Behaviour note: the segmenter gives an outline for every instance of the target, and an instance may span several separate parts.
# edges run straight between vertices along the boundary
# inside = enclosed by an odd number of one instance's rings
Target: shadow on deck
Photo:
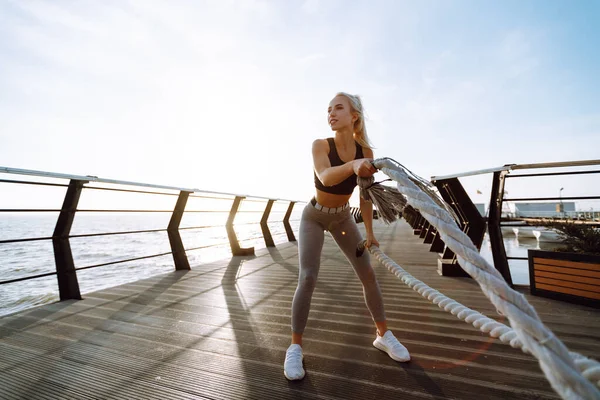
[[[390,327],[410,351],[414,360],[405,364],[396,363],[371,345],[376,331],[363,300],[360,283],[330,237],[327,237],[304,343],[306,378],[299,382],[288,382],[283,375],[283,361],[290,338],[290,307],[297,280],[298,262],[296,243],[285,243],[275,248],[259,250],[256,257],[242,257],[193,267],[192,271],[170,273],[85,295],[85,300],[51,304],[0,319],[0,398],[5,399],[217,399],[308,399],[443,398],[546,399],[557,398],[534,358],[488,337],[424,299],[373,260],[384,297]],[[437,254],[430,253],[403,221],[390,226],[374,223],[382,250],[414,276],[465,305],[504,322],[472,279],[437,276]],[[600,354],[600,310],[527,296],[547,325],[573,350],[597,359]]]

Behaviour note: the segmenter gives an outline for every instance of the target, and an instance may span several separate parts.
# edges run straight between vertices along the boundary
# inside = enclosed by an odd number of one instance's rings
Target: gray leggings
[[[299,231],[299,274],[298,285],[294,295],[292,306],[292,332],[297,333],[303,333],[307,322],[312,295],[317,281],[324,238],[324,230],[329,231],[339,247],[343,252],[352,265],[356,274],[362,282],[365,301],[374,321],[381,322],[385,320],[385,316],[382,295],[374,271],[370,264],[369,252],[365,251],[361,257],[356,258],[356,246],[363,239],[351,214],[349,208],[336,214],[328,214],[318,210],[309,202],[302,214]]]

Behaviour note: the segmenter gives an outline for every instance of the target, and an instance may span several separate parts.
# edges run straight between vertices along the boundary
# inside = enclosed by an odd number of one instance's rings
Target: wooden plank
[[[190,272],[174,272],[85,295],[83,301],[56,303],[0,319],[0,382],[10,381],[15,374],[25,379],[0,394],[22,399],[32,392],[51,400],[61,398],[53,388],[65,387],[65,393],[83,393],[92,398],[130,399],[188,399],[209,398],[232,399],[362,399],[367,398],[558,399],[533,357],[496,340],[433,305],[372,259],[383,295],[389,326],[414,356],[410,363],[398,364],[372,346],[375,328],[364,300],[360,281],[329,235],[326,237],[318,283],[312,300],[311,313],[304,339],[306,378],[300,382],[289,382],[283,377],[282,364],[290,338],[290,311],[298,275],[297,245],[287,243],[270,249],[257,249],[256,257],[236,257],[204,265],[193,265]],[[389,226],[373,221],[382,250],[415,277],[468,306],[506,323],[473,280],[437,276],[437,259],[403,221]],[[600,359],[600,310],[528,296],[545,323],[573,350]]]
[[[21,372],[8,371],[3,371],[0,375],[0,398],[4,400],[37,399],[60,399],[73,400],[88,399],[92,400],[94,397],[87,395],[83,390],[75,393],[71,390],[39,379],[39,377],[25,371]]]
[[[563,281],[569,281],[573,282],[586,283],[590,285],[594,285],[600,288],[600,279],[590,278],[592,277],[581,276],[566,274],[541,271],[535,270],[535,277],[541,277],[554,279]]]
[[[236,332],[237,345],[233,340],[206,347],[206,341],[194,337],[191,329],[189,340],[183,343],[177,334],[172,334],[173,344],[165,343],[163,339],[170,332],[144,327],[136,327],[132,325],[132,329],[116,334],[112,332],[98,332],[91,335],[77,335],[85,339],[83,344],[81,340],[61,350],[61,357],[75,360],[70,350],[83,351],[81,361],[92,359],[97,361],[99,356],[88,352],[87,347],[93,344],[107,351],[124,352],[123,357],[148,357],[149,366],[153,363],[152,359],[157,357],[168,361],[170,353],[178,363],[189,357],[189,367],[225,370],[227,362],[232,363],[231,357],[219,361],[219,354],[231,356],[243,355],[237,351],[244,349],[242,337]],[[309,341],[310,349],[304,354],[311,359],[311,368],[315,371],[323,363],[323,372],[342,370],[350,372],[361,366],[372,370],[370,379],[374,379],[372,374],[382,369],[379,384],[392,384],[400,379],[395,373],[394,363],[365,363],[360,354],[364,350],[377,354],[384,361],[388,360],[386,356],[364,343],[360,347],[346,348],[346,338],[338,343],[340,348],[336,349],[335,356],[331,358],[333,342],[337,340],[333,335],[329,342],[323,342],[319,349],[318,342]],[[490,363],[487,369],[479,367],[480,362],[494,356],[486,352],[486,356],[477,353],[463,353],[463,359],[452,360],[459,354],[448,349],[446,353],[451,355],[451,359],[444,359],[443,352],[425,345],[426,352],[432,355],[416,366],[414,373],[420,373],[422,366],[431,363],[441,370],[452,369],[452,376],[478,384],[472,378],[474,374],[494,375],[503,370],[502,376],[493,378],[496,384],[512,382],[522,379],[521,385],[529,386],[533,382],[530,378],[539,378],[539,374],[521,369],[530,362],[519,361],[520,367],[515,363],[518,372],[503,368],[495,363]],[[277,345],[271,342],[265,347],[255,345],[242,353],[249,359],[243,362],[252,363],[265,362],[273,366],[275,377],[280,373],[279,360],[285,350],[289,339],[287,336]],[[55,343],[43,344],[49,339],[43,333],[39,335],[31,336],[21,345],[43,349],[55,347]],[[487,393],[494,385],[481,381],[480,385],[486,386],[483,392]],[[118,366],[115,362],[107,361],[112,370],[118,370]],[[159,366],[152,369],[166,380],[167,376],[159,371]],[[273,357],[264,358],[265,348],[272,349],[268,353]],[[193,351],[203,349],[205,360],[200,359],[201,354]],[[62,330],[63,334],[72,329],[66,326]],[[412,352],[415,356],[423,358],[419,352]],[[272,380],[263,370],[261,374]],[[438,379],[450,378],[442,374]],[[135,331],[137,338],[130,337]],[[246,336],[252,338],[251,330]],[[264,365],[260,364],[256,366],[265,369]],[[430,378],[435,374],[428,372]],[[221,351],[230,349],[226,354]],[[114,328],[123,328],[121,324]],[[233,376],[240,375],[232,371]],[[82,330],[78,325],[75,329]],[[334,365],[338,362],[344,365]],[[406,368],[412,369],[409,364]],[[535,384],[530,388],[535,389]],[[410,382],[407,386],[410,390]]]
[[[590,285],[586,284],[567,281],[563,280],[553,279],[542,277],[538,277],[536,274],[536,288],[539,282],[548,285],[552,285],[577,289],[582,290],[593,293],[600,293],[600,286]]]
[[[599,272],[587,270],[571,268],[566,268],[553,266],[549,266],[542,264],[534,264],[534,269],[537,271],[542,271],[579,276],[587,277],[596,278],[600,279],[600,270]]]
[[[600,293],[594,293],[582,290],[575,289],[557,286],[548,285],[541,283],[536,285],[537,289],[547,290],[547,291],[563,293],[592,299],[600,300]]]
[[[559,266],[578,269],[582,269],[594,271],[600,271],[600,265],[591,263],[577,262],[573,261],[561,260],[549,259],[537,257],[533,258],[535,264],[541,264],[551,266]]]
[[[115,370],[103,371],[90,364],[90,360],[83,365],[78,364],[63,358],[58,354],[53,357],[51,353],[39,354],[28,349],[4,345],[0,347],[2,358],[10,360],[13,365],[9,371],[0,371],[0,383],[3,379],[8,378],[8,388],[14,384],[14,374],[31,382],[20,382],[21,387],[15,389],[19,399],[41,398],[48,399],[95,399],[99,398],[153,400],[161,400],[164,396],[178,400],[201,399],[200,397],[192,397],[184,392],[175,392],[161,391],[164,395],[158,396],[156,386],[125,380]],[[36,362],[27,362],[34,353]],[[8,372],[7,376],[3,372]]]

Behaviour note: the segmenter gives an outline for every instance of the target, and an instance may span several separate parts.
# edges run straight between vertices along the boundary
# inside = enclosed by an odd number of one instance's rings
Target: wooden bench
[[[530,285],[531,294],[600,308],[600,257],[588,255],[534,250],[528,250]]]

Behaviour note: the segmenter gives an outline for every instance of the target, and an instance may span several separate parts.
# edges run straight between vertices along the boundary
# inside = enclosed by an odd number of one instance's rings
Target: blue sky
[[[600,1],[344,1],[340,0],[272,1],[19,1],[0,1],[0,166],[51,171],[285,198],[308,199],[313,193],[310,146],[314,139],[332,135],[326,123],[326,105],[338,90],[362,95],[368,118],[367,127],[378,157],[393,157],[424,178],[493,167],[505,164],[600,159]],[[562,196],[597,195],[598,175],[588,175],[585,179],[530,182],[509,189],[517,195],[555,196],[563,186]],[[465,181],[469,192],[489,189],[489,176]]]

